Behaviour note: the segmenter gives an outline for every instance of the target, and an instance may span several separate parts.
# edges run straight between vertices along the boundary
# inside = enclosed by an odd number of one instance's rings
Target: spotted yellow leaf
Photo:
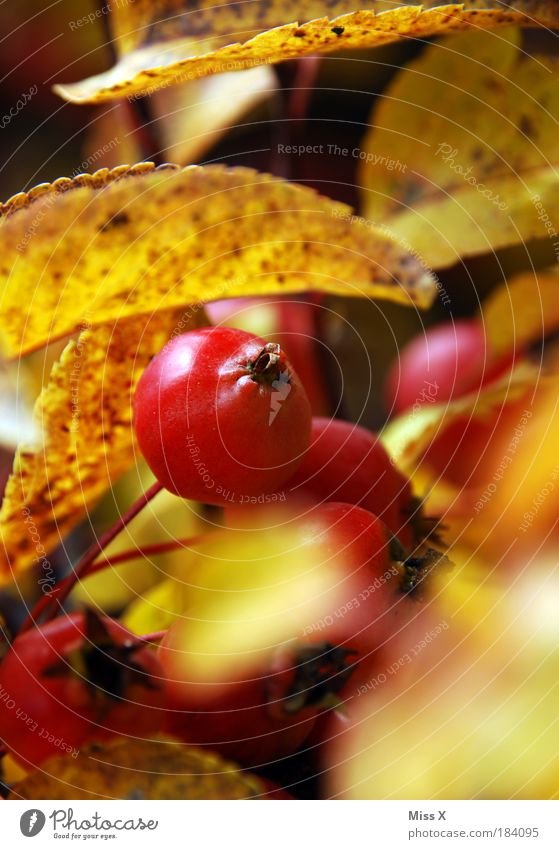
[[[420,5],[415,3],[371,2],[362,10],[354,0],[310,1],[305,4],[275,0],[255,0],[241,5],[203,1],[187,3],[181,0],[154,3],[144,0],[115,7],[116,19],[112,24],[119,54],[116,64],[108,71],[80,82],[54,86],[57,93],[68,100],[80,103],[144,95],[178,82],[187,82],[212,74],[235,71],[309,55],[384,45],[402,38],[423,38],[445,31],[468,28],[483,29],[515,24],[525,26],[559,24],[559,4],[554,0],[512,0],[505,6],[496,0],[467,0],[463,3],[445,4],[432,0]]]
[[[466,257],[521,243],[527,239],[549,238],[559,253],[559,237],[553,222],[558,213],[557,168],[559,158],[556,140],[559,115],[559,92],[552,82],[559,75],[559,59],[548,56],[531,57],[520,48],[520,32],[510,30],[497,33],[461,33],[432,46],[398,74],[375,110],[363,146],[367,154],[360,171],[365,213],[371,221],[385,221],[388,231],[410,243],[430,267],[446,267]],[[401,167],[389,171],[385,166],[388,153]]]
[[[154,166],[144,163],[41,185],[27,194],[16,195],[1,209],[0,316],[7,353],[18,356],[76,330],[84,320],[92,327],[120,319],[224,297],[317,289],[343,295],[382,297],[405,303],[428,306],[436,291],[435,281],[422,264],[392,237],[351,215],[351,208],[322,197],[312,190],[246,168]]]
[[[170,739],[144,740],[132,738],[118,737],[106,743],[93,743],[83,747],[75,758],[70,755],[50,759],[42,765],[40,770],[32,772],[12,788],[12,799],[199,799],[248,799],[266,795],[265,785],[257,777],[240,770],[216,754],[182,745]],[[144,814],[144,822],[150,818]]]
[[[151,358],[174,332],[185,330],[202,320],[202,314],[170,311],[120,321],[114,325],[85,330],[66,347],[35,407],[35,417],[44,437],[41,445],[21,445],[17,452],[13,471],[8,481],[0,511],[0,583],[23,568],[33,564],[38,568],[39,582],[45,593],[53,584],[54,576],[48,554],[79,521],[113,481],[132,464],[134,457],[131,423],[131,393],[136,381]]]

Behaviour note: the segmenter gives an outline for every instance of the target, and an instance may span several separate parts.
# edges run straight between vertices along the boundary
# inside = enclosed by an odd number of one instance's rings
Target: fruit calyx
[[[136,683],[147,689],[158,689],[158,684],[149,677],[140,664],[134,662],[134,654],[146,646],[143,640],[131,637],[120,644],[114,640],[101,616],[89,607],[84,610],[84,644],[70,652],[62,659],[45,669],[45,677],[72,676],[79,678],[90,691],[95,700],[109,699],[113,701],[121,701],[129,686]]]
[[[340,704],[337,695],[357,667],[357,663],[348,659],[359,653],[355,650],[337,646],[327,642],[322,642],[311,645],[297,647],[294,654],[293,665],[293,680],[282,701],[282,711],[292,716],[305,708],[335,709]]]
[[[418,589],[425,581],[435,567],[450,569],[453,565],[452,561],[443,553],[433,548],[428,548],[421,554],[408,557],[403,563],[403,574],[401,584],[401,591],[407,594],[418,594]]]
[[[253,380],[261,384],[266,384],[271,385],[278,381],[285,383],[289,382],[289,374],[287,368],[287,360],[284,352],[278,343],[267,343],[256,357],[248,362],[246,366]]]
[[[440,546],[445,544],[443,537],[446,527],[441,521],[440,516],[426,516],[424,511],[423,500],[414,496],[409,501],[408,505],[402,510],[402,514],[410,524],[416,544],[420,544],[429,539]]]

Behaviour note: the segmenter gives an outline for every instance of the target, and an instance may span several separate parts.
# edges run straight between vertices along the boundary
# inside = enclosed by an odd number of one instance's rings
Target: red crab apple
[[[183,497],[208,503],[221,504],[275,490],[291,477],[301,461],[310,441],[311,411],[305,391],[280,346],[243,331],[224,327],[213,327],[190,331],[171,340],[151,362],[139,380],[134,399],[134,425],[141,451],[154,474],[168,490]]]
[[[393,414],[413,414],[424,406],[432,403],[444,404],[480,390],[508,371],[514,362],[514,352],[501,358],[493,357],[480,320],[465,320],[454,322],[448,322],[428,330],[411,341],[404,349],[389,374],[386,386],[386,404]],[[439,429],[423,458],[424,464],[457,487],[479,487],[491,480],[493,473],[514,433],[515,427],[525,409],[527,399],[521,398],[512,402],[505,398],[481,417],[475,410],[446,423],[443,416]]]
[[[410,483],[395,467],[381,441],[375,434],[355,423],[315,416],[312,421],[310,444],[296,473],[284,486],[278,496],[281,502],[290,505],[292,510],[303,512],[310,505],[338,501],[358,505],[379,517],[407,549],[413,544],[413,520],[418,518],[417,503],[412,494]],[[256,525],[263,520],[254,507],[233,504],[226,508],[226,522],[232,526],[250,526],[251,519]]]
[[[140,640],[114,620],[87,611],[60,616],[41,627],[31,629],[16,639],[0,665],[0,739],[16,759],[25,765],[38,765],[46,758],[71,752],[87,740],[122,734],[144,735],[157,732],[162,726],[164,717],[160,667],[153,652]]]
[[[307,394],[314,415],[328,415],[330,408],[320,348],[321,343],[317,336],[316,321],[321,299],[320,295],[309,296],[281,297],[228,299],[214,302],[206,305],[206,311],[213,324],[234,327],[255,333],[279,344],[286,353],[292,365],[299,376]]]

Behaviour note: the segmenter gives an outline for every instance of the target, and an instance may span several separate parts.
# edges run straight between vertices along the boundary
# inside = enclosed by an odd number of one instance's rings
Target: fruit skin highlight
[[[139,380],[134,399],[134,425],[140,448],[153,473],[168,490],[183,497],[211,504],[242,503],[246,499],[276,490],[292,476],[300,463],[310,442],[311,410],[304,388],[279,345],[240,330],[224,327],[196,329],[172,339],[152,361]]]

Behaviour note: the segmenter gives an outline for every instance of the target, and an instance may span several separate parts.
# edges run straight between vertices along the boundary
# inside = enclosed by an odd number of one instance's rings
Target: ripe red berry
[[[511,368],[515,358],[514,351],[499,359],[494,359],[485,336],[482,323],[478,320],[463,320],[440,325],[415,338],[406,346],[389,374],[386,389],[386,403],[393,414],[400,414],[410,409],[414,411],[430,403],[443,403],[457,399],[470,392],[476,392]],[[522,415],[526,402],[523,398],[517,403],[504,400],[481,417],[468,413],[448,424],[442,419],[439,431],[424,456],[424,463],[433,472],[459,487],[483,487],[490,481],[506,450],[516,423]]]
[[[323,504],[332,501],[358,505],[379,517],[406,548],[414,542],[412,521],[418,510],[409,482],[395,467],[382,443],[375,434],[353,423],[314,416],[312,423],[310,445],[296,473],[284,486],[278,498],[291,504]],[[232,504],[226,508],[226,521],[229,526],[249,527],[252,519],[257,526],[260,520],[254,507]]]
[[[395,415],[426,403],[440,403],[462,395],[480,385],[488,368],[488,348],[481,322],[477,320],[461,320],[436,326],[417,336],[401,351],[388,376],[386,388],[386,403],[391,414]]]
[[[134,423],[141,451],[158,480],[170,491],[184,497],[208,503],[222,504],[233,500],[237,502],[277,489],[294,473],[309,445],[311,414],[306,393],[278,344],[265,342],[256,336],[233,328],[216,327],[195,330],[172,339],[153,360],[140,378],[134,398]]]
[[[375,434],[355,424],[339,420],[316,417],[312,419],[311,444],[294,476],[289,480],[284,489],[288,496],[319,502],[336,501],[359,505],[381,519],[392,532],[400,537],[403,544],[408,544],[409,530],[408,523],[413,507],[410,483],[395,467],[381,442]]]
[[[329,409],[328,396],[323,367],[320,357],[320,344],[317,340],[316,322],[321,294],[315,293],[307,298],[299,296],[286,297],[272,296],[264,299],[248,298],[239,298],[223,300],[210,303],[205,307],[212,324],[239,328],[266,337],[279,344],[285,350],[305,389],[314,415],[326,415]]]
[[[161,728],[164,718],[160,668],[155,656],[145,645],[116,621],[88,611],[58,618],[17,638],[0,665],[0,739],[18,761],[26,765],[37,765],[47,758],[72,753],[85,741],[120,734],[140,736],[155,732]]]
[[[348,652],[325,643],[312,646],[287,645],[272,653],[268,664],[252,670],[245,680],[221,685],[218,696],[206,701],[200,699],[200,692],[189,684],[187,668],[173,665],[174,655],[180,650],[181,632],[173,625],[161,646],[159,658],[169,677],[166,732],[191,745],[206,746],[246,766],[260,767],[290,755],[299,748],[311,731],[324,699],[342,686],[351,670]]]
[[[304,636],[307,641],[323,640],[355,651],[354,661],[362,661],[390,640],[394,632],[409,614],[410,601],[406,590],[414,588],[408,585],[407,573],[404,565],[405,555],[398,541],[383,522],[368,510],[356,505],[334,502],[329,502],[319,506],[298,521],[304,527],[310,543],[318,543],[324,547],[330,557],[341,563],[345,577],[338,594],[339,603],[336,609],[306,627]],[[422,564],[418,562],[417,567],[421,569]]]

